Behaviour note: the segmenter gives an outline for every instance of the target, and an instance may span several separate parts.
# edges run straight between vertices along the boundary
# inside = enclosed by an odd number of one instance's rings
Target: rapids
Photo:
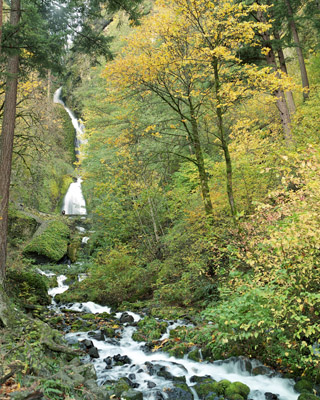
[[[271,392],[278,395],[280,400],[296,400],[298,395],[293,388],[294,382],[279,376],[270,377],[263,375],[254,376],[247,372],[241,360],[235,360],[217,361],[212,363],[204,362],[198,362],[188,359],[186,355],[183,359],[172,357],[161,351],[150,352],[146,347],[144,342],[137,342],[132,339],[132,335],[137,328],[125,323],[122,330],[118,330],[119,338],[105,338],[105,340],[97,340],[92,337],[92,332],[84,332],[68,333],[65,337],[68,343],[73,344],[86,339],[91,340],[99,353],[99,358],[91,359],[86,355],[85,362],[92,361],[97,374],[97,381],[100,386],[110,381],[115,381],[123,377],[129,377],[136,386],[139,391],[143,392],[144,399],[152,400],[157,399],[160,393],[166,399],[165,388],[173,387],[173,381],[151,372],[164,366],[168,372],[175,377],[185,377],[187,385],[191,388],[195,400],[200,399],[192,388],[192,376],[209,376],[218,381],[226,379],[232,382],[239,381],[250,387],[249,399],[256,400],[265,400],[265,392]],[[88,302],[63,305],[58,307],[54,301],[54,296],[68,289],[68,285],[64,284],[67,276],[61,275],[57,277],[58,287],[50,289],[49,293],[53,298],[53,308],[60,314],[64,308],[79,312],[98,314],[105,312],[110,313],[112,308]],[[108,369],[106,359],[119,355],[129,357],[130,363],[123,365],[115,365]],[[160,340],[168,338],[170,334],[170,330],[182,325],[186,325],[185,321],[170,321],[167,330]],[[134,318],[135,323],[144,317],[128,311],[128,313]],[[261,364],[257,361],[252,360],[253,367]],[[123,313],[116,313],[116,318],[120,318]]]

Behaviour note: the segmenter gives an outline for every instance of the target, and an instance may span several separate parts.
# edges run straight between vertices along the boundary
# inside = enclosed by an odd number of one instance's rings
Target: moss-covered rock
[[[241,400],[245,399],[246,400],[250,392],[250,388],[246,385],[240,382],[234,382],[232,383],[226,387],[224,395],[231,400]]]
[[[200,354],[199,349],[194,349],[188,353],[188,358],[194,361],[198,361],[198,363],[202,359]]]
[[[220,391],[219,387],[218,382],[217,382],[210,378],[207,378],[207,379],[201,382],[197,383],[194,387],[199,397],[199,398],[203,399],[210,395],[211,394],[217,394],[215,395],[221,394]]]
[[[35,232],[39,225],[39,223],[33,218],[27,215],[21,211],[10,208],[8,218],[8,235],[9,243],[14,246],[18,245],[18,244],[31,238]]]
[[[41,261],[52,261],[57,262],[63,258],[67,254],[68,242],[69,237],[70,233],[68,226],[61,221],[57,220],[50,222],[45,230],[40,234],[34,237],[29,244],[25,247],[23,251],[24,255],[35,258]]]
[[[302,379],[295,383],[294,388],[297,392],[301,393],[308,392],[312,392],[314,386],[313,383],[305,379]]]
[[[50,304],[50,299],[47,292],[47,286],[42,276],[35,272],[31,271],[27,271],[21,268],[17,269],[10,268],[7,272],[7,284],[10,289],[10,291],[16,298],[20,300],[25,304],[35,304],[46,305]]]
[[[116,384],[115,383],[114,390],[114,395],[117,397],[121,397],[124,392],[128,392],[130,389],[130,387],[128,383],[125,379],[126,378],[120,378]]]
[[[298,398],[298,400],[319,400],[319,396],[318,398],[317,396],[310,393],[302,393]]]
[[[143,396],[142,392],[137,391],[132,389],[129,390],[124,392],[123,392],[121,396],[121,399],[126,400],[143,400]]]

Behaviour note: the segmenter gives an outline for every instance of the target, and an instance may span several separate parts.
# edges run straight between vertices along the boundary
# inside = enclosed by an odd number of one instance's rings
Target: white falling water
[[[86,215],[86,205],[85,200],[82,193],[81,182],[82,182],[81,178],[78,178],[76,182],[71,183],[65,196],[62,209],[64,210],[66,215]]]
[[[71,183],[65,196],[62,209],[66,215],[86,215],[86,205],[84,197],[82,192],[81,181],[82,183],[81,177],[78,177],[76,182]],[[60,87],[54,94],[53,102],[55,103],[62,104],[68,114],[76,131],[75,150],[78,159],[79,161],[80,149],[81,144],[85,143],[84,137],[84,125],[80,122],[78,120],[69,108],[65,104],[61,98],[62,87]]]

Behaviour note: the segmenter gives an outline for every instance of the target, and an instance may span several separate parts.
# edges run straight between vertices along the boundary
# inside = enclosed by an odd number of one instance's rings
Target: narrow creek
[[[253,375],[248,371],[248,362],[252,368],[263,365],[257,361],[241,358],[222,361],[208,362],[198,362],[191,360],[186,356],[182,359],[173,357],[159,350],[150,352],[146,346],[146,342],[137,342],[132,339],[132,335],[137,330],[136,323],[145,317],[129,311],[125,313],[116,313],[114,317],[118,318],[119,329],[116,337],[109,338],[104,336],[101,330],[85,332],[66,333],[65,338],[69,344],[86,343],[96,349],[97,354],[93,357],[88,355],[83,358],[83,362],[92,362],[96,371],[98,384],[102,385],[112,381],[117,381],[121,378],[129,379],[132,387],[143,393],[143,399],[156,400],[177,397],[168,397],[168,388],[173,388],[175,383],[179,382],[186,383],[193,393],[188,398],[196,400],[200,399],[193,387],[197,381],[197,377],[210,377],[217,381],[224,379],[234,382],[241,382],[250,387],[249,399],[256,400],[276,399],[283,400],[296,400],[298,395],[293,388],[294,382],[279,376]],[[63,314],[64,310],[77,312],[80,318],[82,313],[111,313],[111,307],[103,306],[91,302],[57,305],[53,296],[68,290],[68,286],[65,282],[67,278],[64,274],[57,277],[58,286],[49,290],[49,293],[52,297],[52,307],[56,313]],[[160,341],[169,337],[171,329],[188,324],[183,321],[168,321],[167,332],[161,337]],[[124,315],[129,315],[128,322],[121,322]],[[278,397],[268,397],[265,393],[272,393]],[[78,279],[84,279],[80,275]],[[116,363],[118,359],[122,363]]]
[[[199,396],[194,388],[203,377],[210,377],[216,381],[226,379],[232,382],[242,382],[250,388],[249,400],[296,400],[299,394],[295,392],[293,388],[294,382],[274,374],[258,375],[253,375],[250,371],[258,366],[263,366],[258,361],[245,358],[235,358],[223,361],[207,362],[197,362],[190,359],[185,355],[183,359],[173,357],[161,350],[151,351],[145,342],[137,342],[132,339],[132,335],[137,329],[136,325],[144,316],[128,311],[124,313],[114,313],[119,328],[115,337],[108,338],[102,330],[83,332],[68,333],[64,336],[70,345],[80,343],[81,347],[86,347],[89,354],[83,358],[83,362],[92,362],[96,371],[98,384],[102,385],[124,378],[129,382],[131,387],[143,394],[143,399],[156,400],[170,399],[191,400],[198,400]],[[56,304],[55,296],[66,291],[70,287],[66,284],[67,276],[60,274],[57,278],[58,286],[49,290],[49,294],[52,298],[51,310],[63,316],[66,311],[77,313],[79,320],[83,314],[89,313],[94,314],[111,313],[111,308],[90,302],[70,304]],[[81,188],[81,176],[75,182],[71,184],[65,198],[63,208],[67,215],[86,215],[86,207]],[[61,88],[55,92],[54,101],[62,105],[69,115],[76,130],[76,153],[80,145],[84,128],[77,120],[74,115],[65,105],[61,98]],[[186,326],[188,322],[180,321],[166,321],[168,325],[167,331],[161,336],[160,341],[170,337],[170,331],[180,326]],[[180,389],[174,388],[176,383],[186,383],[190,391],[183,395]],[[86,244],[90,238],[83,227],[76,227],[83,235],[82,244]],[[38,271],[45,275],[52,276],[52,272]],[[84,275],[79,275],[79,280],[85,279]],[[214,397],[218,400],[222,397]]]

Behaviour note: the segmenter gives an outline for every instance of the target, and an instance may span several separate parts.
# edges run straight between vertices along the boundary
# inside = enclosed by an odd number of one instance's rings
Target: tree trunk
[[[0,174],[1,178],[0,183],[0,285],[4,283],[6,268],[7,236],[9,195],[12,158],[16,111],[17,90],[19,66],[19,53],[8,56],[8,60],[5,99],[1,137],[0,148]],[[16,26],[19,24],[20,16],[20,0],[12,0],[11,4],[10,21],[11,25]]]
[[[279,44],[277,51],[281,71],[287,74],[288,76],[288,73],[286,65],[285,58],[281,45]],[[285,93],[287,100],[290,112],[293,114],[295,113],[296,109],[292,91],[290,90]],[[281,38],[280,37],[279,33],[276,31],[274,31],[274,36],[276,40],[280,43]]]
[[[1,56],[2,48],[2,35],[3,19],[3,0],[0,0],[0,54]]]
[[[231,158],[229,150],[227,141],[225,137],[223,122],[223,117],[221,108],[220,85],[218,66],[217,62],[215,59],[212,64],[214,69],[215,85],[215,93],[217,104],[216,108],[216,112],[218,123],[219,136],[222,148],[224,152],[224,155],[226,167],[227,189],[227,193],[232,217],[235,219],[237,213],[233,190],[233,175]]]
[[[159,233],[158,235],[158,230],[156,220],[152,203],[150,197],[148,197],[148,202],[150,210],[150,214],[152,219],[153,228],[155,237],[156,243],[159,242],[160,238]]]
[[[200,140],[197,122],[194,112],[194,109],[191,101],[189,98],[190,112],[191,116],[192,134],[192,138],[191,138],[194,149],[197,162],[197,166],[199,175],[201,191],[204,204],[205,211],[208,216],[212,215],[213,209],[212,202],[211,202],[209,186],[208,181],[208,177],[206,173],[204,160]]]
[[[286,101],[284,91],[278,88],[274,93],[275,98],[276,96],[277,107],[279,111],[282,125],[284,133],[284,136],[288,146],[290,146],[293,141],[291,129],[291,122],[290,113]],[[268,42],[269,52],[266,56],[267,65],[271,66],[276,72],[277,68],[276,61],[273,49],[270,42],[269,34],[265,33],[263,37],[266,37],[266,44]]]
[[[291,4],[290,0],[285,0],[285,3],[287,7],[289,23],[293,38],[294,42],[295,42],[297,55],[299,63],[302,82],[303,90],[303,96],[304,100],[308,99],[309,95],[309,82],[307,73],[303,54],[297,29],[294,18],[294,13]]]

